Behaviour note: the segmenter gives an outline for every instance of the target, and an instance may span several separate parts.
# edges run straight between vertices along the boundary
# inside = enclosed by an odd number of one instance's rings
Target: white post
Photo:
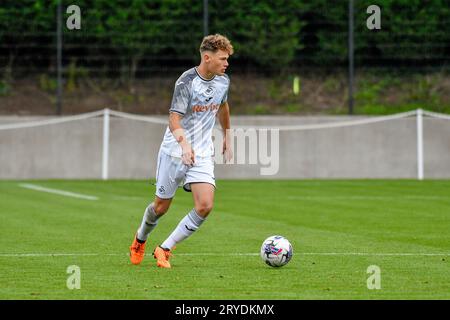
[[[108,172],[109,150],[109,137],[110,115],[110,111],[108,108],[104,109],[103,122],[103,143],[102,164],[102,179],[107,181],[108,177]]]
[[[417,160],[418,180],[423,180],[424,176],[424,172],[423,151],[423,110],[421,109],[417,109]]]

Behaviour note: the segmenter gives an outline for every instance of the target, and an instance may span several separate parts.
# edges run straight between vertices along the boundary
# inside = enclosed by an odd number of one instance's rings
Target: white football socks
[[[156,227],[159,216],[157,216],[154,210],[153,203],[151,203],[145,210],[142,222],[137,232],[137,238],[142,241],[146,241],[150,232]]]
[[[204,218],[200,217],[194,208],[183,218],[175,229],[171,234],[161,245],[162,248],[167,249],[172,249],[176,244],[192,235],[200,226],[204,222]]]

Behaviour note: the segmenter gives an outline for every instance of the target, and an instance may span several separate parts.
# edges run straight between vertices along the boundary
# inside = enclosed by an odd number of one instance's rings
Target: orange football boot
[[[157,246],[154,251],[153,253],[154,257],[157,261],[157,266],[163,268],[171,268],[171,266],[169,262],[169,258],[173,255],[172,254],[171,250],[167,249],[163,249],[162,247],[158,246]]]
[[[145,248],[146,242],[142,243],[138,243],[136,236],[135,236],[132,244],[130,247],[130,259],[132,264],[137,265],[141,263],[144,257],[145,253]]]

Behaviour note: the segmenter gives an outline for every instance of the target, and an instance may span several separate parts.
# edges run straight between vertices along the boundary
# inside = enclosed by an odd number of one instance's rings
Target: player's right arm
[[[169,128],[176,140],[182,148],[182,160],[184,164],[190,166],[194,164],[195,159],[195,155],[191,145],[186,138],[184,130],[181,124],[182,115],[176,112],[170,112],[169,119]]]
[[[187,111],[188,110],[191,98],[191,84],[188,78],[182,76],[176,81],[169,115],[169,128],[178,143],[181,147],[182,151],[182,160],[184,164],[189,166],[193,165],[194,161],[194,152],[191,145],[187,139],[185,133],[184,129],[181,124],[181,121]]]

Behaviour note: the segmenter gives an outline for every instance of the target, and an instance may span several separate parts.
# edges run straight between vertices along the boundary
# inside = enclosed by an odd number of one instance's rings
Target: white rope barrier
[[[406,112],[393,115],[385,116],[381,116],[356,120],[337,122],[328,123],[312,124],[304,125],[282,126],[277,127],[273,126],[233,126],[233,128],[246,129],[251,129],[249,128],[258,129],[278,129],[281,131],[311,130],[320,129],[336,128],[340,127],[353,126],[359,125],[370,124],[379,122],[404,118],[416,115],[417,111],[413,109],[413,111]]]
[[[117,117],[140,121],[151,123],[158,124],[168,125],[168,116],[166,120],[165,120],[153,117],[138,115],[127,113],[111,110],[110,109],[110,114]]]
[[[64,123],[79,120],[83,120],[95,117],[101,116],[104,114],[104,110],[100,110],[95,112],[85,113],[81,114],[72,116],[68,116],[37,121],[24,122],[18,123],[6,124],[0,125],[0,130],[8,130],[13,129],[28,128],[49,125]]]
[[[423,110],[422,109],[423,115],[425,115],[431,117],[447,120],[450,120],[450,115],[443,114],[429,111]]]
[[[139,115],[105,109],[93,112],[70,116],[34,121],[18,123],[4,124],[0,125],[0,130],[5,130],[25,128],[57,124],[92,118],[105,115],[105,110],[108,110],[110,115],[122,118],[156,124],[168,125],[168,119],[166,120],[160,119],[155,117]],[[238,125],[232,127],[236,129],[278,129],[284,131],[306,130],[325,129],[369,124],[392,120],[404,118],[417,115],[417,110],[386,116],[379,116],[355,120],[314,124],[298,125],[272,126],[244,126]],[[450,120],[450,115],[442,114],[424,110],[422,115],[441,119]]]

